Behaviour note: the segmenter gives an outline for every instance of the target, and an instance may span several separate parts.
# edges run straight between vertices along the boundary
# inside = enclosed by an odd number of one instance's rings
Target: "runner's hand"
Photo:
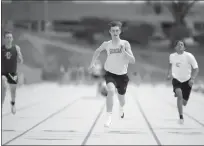
[[[88,68],[88,72],[91,73],[93,71],[94,65],[92,63]]]
[[[193,80],[195,79],[190,79],[189,82],[188,82],[190,87],[192,87],[195,81]]]
[[[173,79],[172,78],[172,75],[168,74],[166,79],[169,80]]]

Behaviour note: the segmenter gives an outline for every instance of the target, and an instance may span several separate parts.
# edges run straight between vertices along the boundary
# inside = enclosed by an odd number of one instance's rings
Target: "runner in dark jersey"
[[[13,36],[11,32],[5,32],[4,37],[5,44],[1,47],[1,58],[2,64],[1,70],[2,82],[2,108],[6,94],[6,84],[8,83],[10,87],[11,97],[11,111],[14,115],[16,112],[15,103],[16,93],[16,89],[18,81],[17,68],[17,62],[22,63],[23,63],[23,60],[22,55],[20,49],[20,47],[16,45],[13,45]]]

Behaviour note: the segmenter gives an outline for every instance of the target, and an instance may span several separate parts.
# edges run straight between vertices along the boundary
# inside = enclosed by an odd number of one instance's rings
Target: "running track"
[[[49,84],[45,83],[40,85],[33,85],[19,88],[17,100],[17,112],[15,116],[10,113],[9,98],[6,99],[3,111],[2,112],[2,144],[5,145],[100,145],[158,145],[204,145],[204,96],[193,92],[190,99],[188,106],[184,109],[185,113],[185,121],[184,125],[177,124],[177,117],[176,100],[173,96],[172,89],[167,87],[164,85],[153,87],[149,85],[142,85],[139,87],[129,85],[126,98],[125,119],[118,119],[118,102],[115,96],[115,102],[112,126],[108,129],[104,129],[103,125],[105,118],[105,102],[104,98],[98,98],[94,97],[95,93],[95,86],[87,86],[83,85],[75,86],[68,85],[60,86],[56,84]]]

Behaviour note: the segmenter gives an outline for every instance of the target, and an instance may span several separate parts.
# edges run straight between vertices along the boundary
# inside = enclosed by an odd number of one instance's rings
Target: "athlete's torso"
[[[188,52],[184,52],[184,53],[180,55],[176,53],[171,54],[172,69],[172,73],[173,77],[177,79],[182,82],[184,82],[190,79],[191,75],[191,71],[192,71],[189,55],[189,53]]]
[[[14,44],[11,48],[7,49],[4,44],[1,48],[2,68],[2,73],[15,73],[17,69],[17,52],[16,47]]]
[[[125,48],[126,47],[125,44],[127,41],[125,40],[120,40],[120,41],[117,45],[113,45],[112,41],[111,40],[107,42],[106,43],[106,48],[105,48],[107,52],[107,57],[104,67],[105,70],[110,72],[114,74],[121,75],[125,74],[127,73],[128,65],[129,61],[128,60],[124,55],[126,55],[122,52],[122,48]]]

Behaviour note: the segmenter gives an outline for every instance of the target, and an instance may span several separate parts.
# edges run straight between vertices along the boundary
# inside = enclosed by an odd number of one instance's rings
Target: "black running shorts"
[[[126,93],[126,89],[129,81],[129,78],[127,74],[122,75],[118,75],[111,73],[107,71],[106,71],[105,75],[105,79],[106,83],[107,84],[111,82],[114,84],[117,89],[119,94],[122,95],[124,95]]]
[[[187,99],[189,99],[192,87],[189,85],[189,80],[184,82],[181,82],[174,78],[173,78],[172,82],[174,94],[175,92],[175,90],[179,88],[181,89],[183,95],[183,99],[187,101],[189,100]]]
[[[10,84],[17,84],[18,82],[18,77],[17,73],[2,73],[2,76],[5,76],[7,78],[7,82]]]
[[[100,79],[103,78],[99,75],[92,74],[92,78],[95,79]]]

